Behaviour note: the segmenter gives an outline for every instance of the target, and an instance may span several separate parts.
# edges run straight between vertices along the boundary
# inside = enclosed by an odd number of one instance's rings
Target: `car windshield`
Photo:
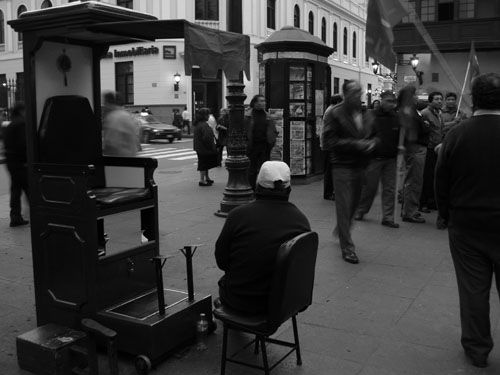
[[[160,121],[151,115],[141,116],[143,115],[139,116],[141,123],[146,123],[155,124],[160,123]]]

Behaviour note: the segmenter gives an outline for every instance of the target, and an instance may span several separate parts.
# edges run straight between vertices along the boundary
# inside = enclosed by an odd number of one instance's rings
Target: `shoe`
[[[329,196],[325,195],[324,194],[324,199],[326,200],[330,200],[334,201],[335,199],[335,194],[334,196],[333,194]]]
[[[425,219],[419,216],[415,215],[412,217],[407,217],[403,216],[402,221],[406,222],[415,223],[425,223]]]
[[[214,182],[214,180],[208,179],[207,178],[206,182],[212,185]]]
[[[24,219],[19,219],[17,220],[12,220],[10,223],[10,227],[16,227],[23,226],[29,224],[29,221]]]
[[[208,182],[204,182],[200,181],[199,184],[199,186],[211,186],[212,184]]]
[[[350,250],[342,250],[342,256],[343,260],[349,263],[353,264],[357,264],[359,263],[359,259],[354,251]]]
[[[358,213],[354,215],[354,220],[358,221],[362,221],[364,216],[363,214]]]
[[[389,221],[385,220],[380,223],[384,226],[386,226],[392,228],[398,228],[400,227],[399,224],[398,224],[393,221]]]
[[[419,209],[420,212],[425,213],[431,213],[431,210],[426,207],[423,207]]]
[[[466,356],[470,361],[473,366],[480,368],[484,368],[488,367],[488,362],[486,357],[484,358],[479,358],[474,356],[467,351],[465,351]]]

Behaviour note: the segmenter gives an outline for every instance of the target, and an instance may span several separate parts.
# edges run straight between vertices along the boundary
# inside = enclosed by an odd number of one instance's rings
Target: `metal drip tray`
[[[156,290],[153,291],[125,302],[119,305],[106,310],[104,310],[108,313],[114,314],[140,320],[144,320],[157,314],[158,314],[158,299]],[[167,311],[168,313],[168,309],[188,299],[188,295],[186,292],[170,289],[164,289],[165,303]]]

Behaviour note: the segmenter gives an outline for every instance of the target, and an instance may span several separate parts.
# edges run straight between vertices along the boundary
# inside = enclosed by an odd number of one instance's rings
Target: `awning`
[[[245,35],[208,28],[194,24],[185,20],[158,20],[140,21],[112,22],[96,24],[87,27],[88,31],[119,35],[125,37],[147,40],[168,39],[174,39],[185,38],[185,45],[184,62],[186,75],[192,75],[192,66],[199,66],[201,75],[205,78],[213,79],[217,77],[217,73],[220,68],[229,80],[238,80],[240,72],[244,71],[247,79],[250,79],[250,38]]]

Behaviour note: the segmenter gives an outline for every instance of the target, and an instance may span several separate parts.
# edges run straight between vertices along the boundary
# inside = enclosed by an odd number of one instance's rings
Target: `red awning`
[[[200,66],[200,72],[204,78],[216,78],[218,70],[222,70],[229,80],[238,80],[241,71],[245,72],[247,79],[250,79],[250,40],[248,36],[236,33],[222,31],[197,25],[185,20],[152,20],[144,21],[136,21],[116,22],[95,24],[86,28],[90,31],[118,35],[125,37],[147,40],[185,38],[184,62],[186,75],[191,75],[193,66]]]

